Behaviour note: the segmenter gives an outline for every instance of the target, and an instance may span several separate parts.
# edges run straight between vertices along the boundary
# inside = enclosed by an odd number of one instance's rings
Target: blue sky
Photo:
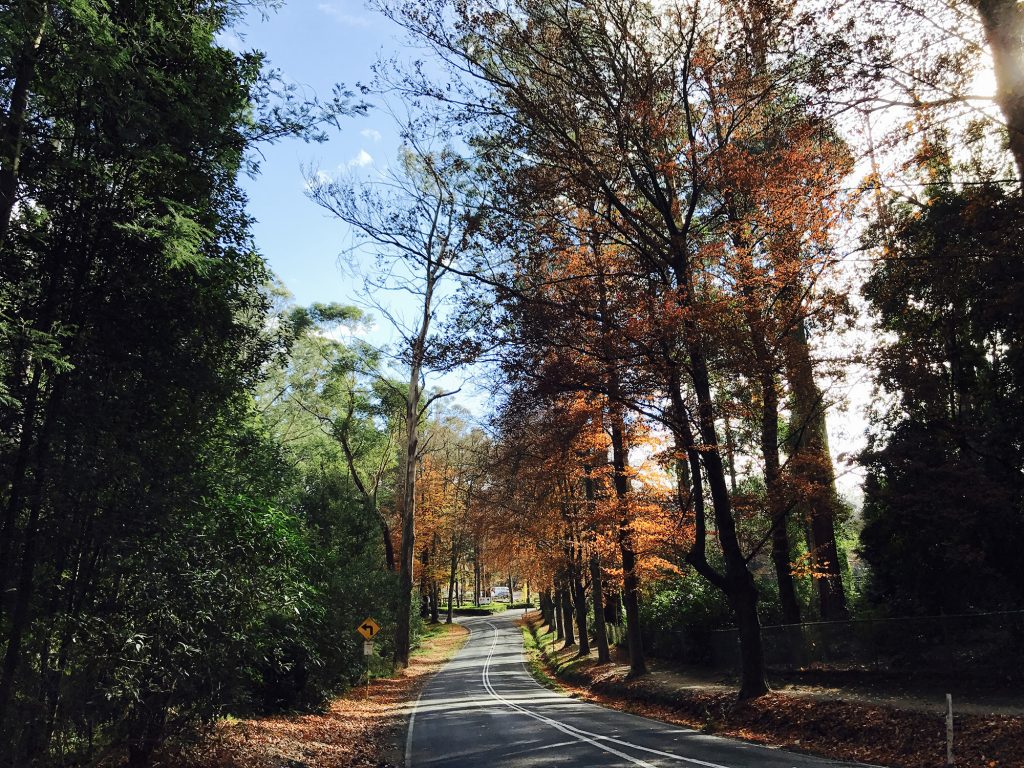
[[[304,193],[304,170],[319,168],[331,174],[349,165],[370,171],[374,165],[385,165],[397,155],[398,139],[386,115],[373,111],[367,116],[344,119],[341,132],[333,132],[326,144],[309,144],[291,139],[264,149],[260,176],[242,181],[250,197],[249,211],[256,219],[255,234],[257,244],[271,266],[300,304],[335,301],[350,302],[358,298],[359,281],[342,273],[337,254],[351,241],[345,227],[309,200]],[[264,20],[254,13],[223,41],[232,48],[259,49],[269,56],[270,63],[307,94],[328,98],[335,82],[351,86],[371,79],[370,65],[382,54],[392,54],[399,46],[399,30],[387,20],[364,9],[361,3],[350,0],[293,0]]]
[[[250,198],[249,212],[256,220],[254,231],[257,246],[299,305],[335,301],[368,308],[361,278],[353,275],[349,259],[343,262],[338,255],[354,242],[348,227],[309,200],[305,193],[307,174],[319,170],[333,176],[349,170],[371,178],[396,160],[400,143],[395,123],[386,111],[371,109],[368,115],[342,119],[342,131],[333,131],[325,144],[309,144],[293,139],[262,149],[260,175],[241,181]],[[351,88],[371,81],[373,62],[402,53],[416,54],[403,44],[402,30],[382,16],[366,9],[360,0],[292,0],[265,18],[255,12],[221,38],[222,44],[235,50],[261,50],[275,69],[307,95],[329,98],[335,83]],[[487,395],[472,383],[482,376],[478,368],[428,379],[428,385],[450,390],[463,387],[456,401],[480,415]],[[376,324],[361,335],[378,347],[396,340],[387,321],[376,312]],[[400,318],[414,309],[409,298],[402,293],[376,297]]]

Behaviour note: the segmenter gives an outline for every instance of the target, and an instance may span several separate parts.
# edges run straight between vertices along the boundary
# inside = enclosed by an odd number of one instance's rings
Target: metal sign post
[[[947,693],[946,695],[947,709],[946,721],[947,739],[947,766],[954,766],[953,740],[954,738],[954,725],[952,701],[952,695]]]
[[[370,683],[370,659],[372,658],[374,647],[373,639],[380,630],[380,625],[371,617],[367,617],[356,630],[364,639],[363,648],[364,656],[366,659],[366,697],[368,700]]]
[[[366,657],[366,692],[365,697],[368,701],[370,682],[370,660],[373,654],[374,644],[372,640],[363,642],[364,657]]]

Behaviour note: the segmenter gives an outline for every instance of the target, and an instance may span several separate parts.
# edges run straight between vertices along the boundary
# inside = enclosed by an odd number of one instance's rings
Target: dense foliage
[[[237,180],[253,140],[285,135],[317,136],[317,124],[346,109],[342,99],[327,105],[298,104],[276,89],[258,54],[235,55],[214,41],[236,8],[230,3],[139,2],[109,4],[71,1],[7,3],[2,12],[5,201],[0,268],[0,565],[0,744],[4,765],[23,765],[49,756],[88,760],[125,749],[132,765],[144,765],[162,740],[233,708],[315,701],[363,668],[353,644],[328,639],[381,595],[379,568],[364,567],[377,551],[364,545],[366,521],[353,511],[351,490],[307,467],[295,467],[260,419],[252,398],[256,385],[287,345],[286,334],[270,331],[270,275],[255,249]]]
[[[960,192],[936,190],[921,207],[896,206],[884,257],[863,289],[887,336],[877,352],[877,381],[884,394],[873,439],[864,460],[869,470],[862,547],[871,568],[871,597],[892,612],[958,612],[1021,607],[1024,602],[1024,578],[1018,556],[1024,543],[1024,411],[1020,408],[1024,387],[1024,271],[1019,254],[1024,216],[1020,200],[991,185]]]

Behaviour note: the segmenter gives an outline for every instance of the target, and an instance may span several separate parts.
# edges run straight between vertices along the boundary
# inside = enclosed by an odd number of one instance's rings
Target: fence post
[[[946,723],[947,745],[947,766],[954,766],[953,747],[953,720],[952,699],[951,694],[947,693],[946,696],[947,706]]]
[[[880,666],[879,659],[879,646],[880,638],[873,618],[868,618],[868,637],[872,648],[873,654],[874,671],[878,672]]]

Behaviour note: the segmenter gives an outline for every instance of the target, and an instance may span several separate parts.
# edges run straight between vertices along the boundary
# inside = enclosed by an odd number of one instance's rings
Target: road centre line
[[[576,738],[629,761],[636,765],[655,767],[650,764],[599,742],[610,742],[621,746],[677,761],[712,768],[730,768],[719,764],[687,757],[647,747],[612,737],[585,731],[539,714],[506,699],[497,693],[490,681],[489,667],[498,639],[498,628],[490,622],[484,622],[494,630],[494,638],[484,666],[482,677],[485,689],[493,697],[513,709],[534,718]]]
[[[546,724],[580,741],[588,743],[603,751],[624,759],[641,768],[657,768],[653,765],[611,747],[601,744],[596,740],[577,732],[571,727],[534,712],[506,699],[496,692],[489,680],[489,666],[498,640],[498,630],[492,623],[486,622],[494,631],[494,638],[482,671],[482,681],[485,689],[493,698],[507,706],[511,709],[526,715]]]

